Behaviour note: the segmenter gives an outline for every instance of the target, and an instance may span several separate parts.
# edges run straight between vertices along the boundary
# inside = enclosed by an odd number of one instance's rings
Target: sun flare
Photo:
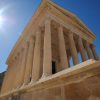
[[[0,24],[1,26],[4,22],[4,20],[3,16],[0,16]]]

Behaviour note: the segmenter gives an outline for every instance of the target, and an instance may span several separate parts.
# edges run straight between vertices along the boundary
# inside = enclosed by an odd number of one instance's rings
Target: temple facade
[[[17,42],[14,47],[9,56],[6,63],[7,63],[8,67],[7,71],[5,75],[1,91],[0,100],[100,100],[100,63],[98,55],[96,52],[95,46],[93,43],[96,38],[96,37],[84,24],[77,16],[66,10],[60,7],[54,3],[50,0],[42,0],[42,1],[37,11],[30,21]]]

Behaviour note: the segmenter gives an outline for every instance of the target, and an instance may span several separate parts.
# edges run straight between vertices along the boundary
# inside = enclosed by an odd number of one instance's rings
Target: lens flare
[[[4,20],[3,16],[0,16],[0,24],[2,24]]]
[[[0,33],[2,31],[3,32],[4,31],[4,27],[5,27],[7,23],[6,20],[7,20],[5,15],[10,6],[9,5],[5,5],[7,6],[0,8]]]

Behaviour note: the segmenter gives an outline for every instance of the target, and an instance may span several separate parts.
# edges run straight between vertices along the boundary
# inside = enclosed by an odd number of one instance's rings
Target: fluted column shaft
[[[25,71],[24,82],[23,86],[29,83],[30,82],[31,72],[33,64],[33,60],[34,52],[34,46],[35,40],[32,38],[30,38],[29,45],[28,53],[27,58]]]
[[[85,44],[87,53],[89,59],[93,59],[93,57],[91,49],[89,44],[86,40]]]
[[[73,59],[73,61],[75,65],[79,63],[77,50],[76,47],[73,35],[74,34],[70,32],[68,36],[69,36],[69,41],[71,54]]]
[[[83,44],[81,37],[79,35],[78,40],[78,44],[81,55],[82,59],[82,61],[86,61],[87,60],[86,56],[86,52],[84,47]]]
[[[92,43],[91,49],[95,60],[99,60],[99,57],[96,51],[96,49],[94,45]]]
[[[10,92],[13,88],[14,90],[14,83],[16,79],[15,80],[16,76],[17,68],[19,61],[19,54],[14,58],[12,66],[9,67],[12,67],[11,70],[9,78],[10,76],[9,80],[8,89]],[[13,82],[13,83],[12,84],[12,82]]]
[[[24,80],[25,70],[26,66],[26,62],[28,49],[28,44],[27,42],[23,48],[22,55],[22,57],[20,67],[20,69],[18,73],[19,74],[18,79],[16,84],[16,88],[22,87],[20,86],[23,84]]]
[[[36,81],[40,78],[40,68],[41,70],[40,66],[41,54],[41,32],[39,28],[38,31],[36,33],[36,39],[34,51],[33,65],[32,72],[32,79],[31,83],[35,82]]]
[[[14,89],[18,86],[18,82],[20,78],[20,71],[22,59],[22,51],[20,51],[20,53],[18,57],[18,62],[16,68],[16,75],[14,79],[13,85],[13,89]]]
[[[45,28],[44,41],[44,51],[43,64],[43,76],[41,77],[44,77],[52,74],[52,56],[51,43],[51,21],[48,19],[46,19],[45,24]]]
[[[68,68],[68,62],[66,50],[65,43],[64,35],[63,30],[63,26],[62,28],[61,24],[58,30],[58,35],[59,47],[60,61],[61,66],[60,64],[61,68],[62,66],[62,69],[64,69]]]

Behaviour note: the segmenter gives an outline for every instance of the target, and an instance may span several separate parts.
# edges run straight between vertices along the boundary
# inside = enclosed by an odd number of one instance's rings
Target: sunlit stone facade
[[[94,99],[99,98],[100,99],[98,94],[100,93],[100,81],[97,79],[100,79],[99,75],[100,73],[100,64],[98,55],[97,55],[95,47],[93,43],[96,37],[95,36],[75,15],[53,3],[52,1],[48,0],[43,0],[36,13],[32,18],[14,47],[7,60],[8,67],[4,80],[2,87],[1,93],[0,100],[96,100]],[[93,80],[98,82],[97,83],[93,83],[92,84]],[[99,90],[96,90],[97,86]]]

